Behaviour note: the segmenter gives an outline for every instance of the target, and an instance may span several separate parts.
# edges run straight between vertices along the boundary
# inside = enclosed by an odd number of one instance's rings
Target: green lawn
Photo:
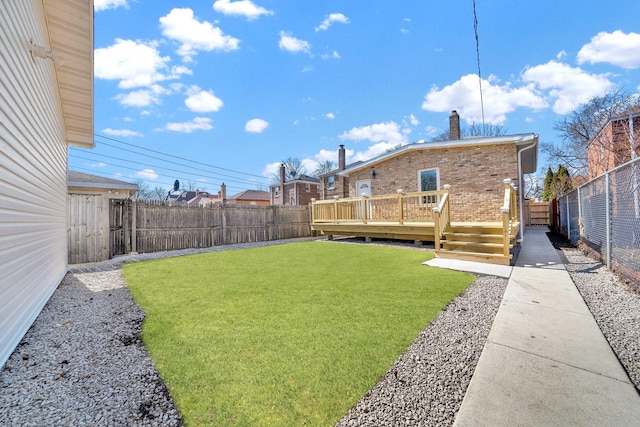
[[[252,426],[323,426],[332,425],[374,385],[417,335],[446,304],[466,288],[475,278],[470,275],[420,265],[433,255],[427,252],[397,247],[367,246],[314,241],[179,257],[125,265],[124,275],[134,297],[146,313],[142,336],[187,425]]]

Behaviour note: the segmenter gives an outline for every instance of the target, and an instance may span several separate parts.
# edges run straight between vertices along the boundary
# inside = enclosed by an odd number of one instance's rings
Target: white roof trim
[[[421,150],[429,150],[454,147],[484,145],[508,144],[515,143],[518,148],[528,146],[533,143],[537,144],[539,135],[531,133],[526,134],[518,134],[493,137],[488,137],[472,138],[457,140],[426,143],[417,143],[405,145],[398,149],[379,156],[355,165],[337,173],[337,175],[348,175],[353,172],[370,167],[388,159],[392,158],[410,151]],[[534,153],[526,159],[529,167],[525,169],[532,169],[535,171],[537,167],[537,148]]]
[[[93,0],[43,0],[50,46],[52,50],[56,51],[64,61],[64,65],[56,66],[58,86],[61,101],[67,141],[69,145],[90,148],[94,148],[93,133],[94,129],[93,116],[94,111],[93,98],[94,93],[93,82],[93,55],[94,49]]]

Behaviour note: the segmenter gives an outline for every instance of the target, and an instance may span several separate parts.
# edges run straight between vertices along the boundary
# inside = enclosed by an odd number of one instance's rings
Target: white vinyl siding
[[[42,0],[0,0],[0,117],[0,367],[4,363],[37,316],[66,273],[67,269],[66,179],[67,157],[66,137],[55,67],[51,61],[38,58],[34,61],[30,53],[30,39],[44,46],[49,44]]]

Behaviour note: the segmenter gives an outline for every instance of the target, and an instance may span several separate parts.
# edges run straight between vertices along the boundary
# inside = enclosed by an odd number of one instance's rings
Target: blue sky
[[[239,0],[95,0],[95,149],[70,149],[69,168],[128,181],[141,178],[151,187],[170,188],[176,178],[215,193],[224,180],[230,194],[268,186],[280,162],[287,157],[302,158],[310,171],[322,160],[337,160],[337,146],[345,144],[348,162],[368,159],[395,146],[429,138],[447,129],[450,110],[457,109],[464,125],[482,122],[472,1],[390,0],[347,1]],[[630,93],[640,92],[640,2],[618,1],[539,0],[534,2],[476,0],[485,122],[504,126],[511,133],[538,132],[541,142],[559,141],[552,125],[582,102],[620,87]],[[539,166],[547,165],[543,156]]]

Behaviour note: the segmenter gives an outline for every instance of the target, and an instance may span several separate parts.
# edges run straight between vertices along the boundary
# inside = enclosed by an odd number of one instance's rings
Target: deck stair
[[[510,265],[511,261],[511,253],[507,257],[504,253],[502,223],[452,223],[444,233],[444,238],[441,242],[441,248],[436,248],[436,252],[437,256],[443,258],[473,261],[505,265]],[[509,243],[509,249],[511,249],[515,243],[515,238],[518,228],[518,224],[512,225],[512,238]]]

